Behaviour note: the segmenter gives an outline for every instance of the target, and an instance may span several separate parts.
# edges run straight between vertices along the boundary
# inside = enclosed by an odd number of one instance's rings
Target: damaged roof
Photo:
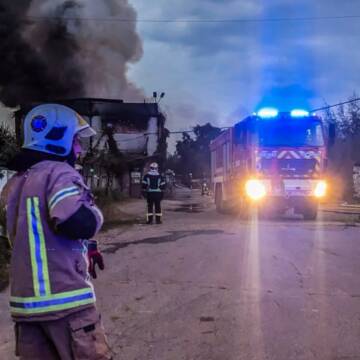
[[[126,126],[141,130],[147,129],[149,118],[152,117],[156,117],[159,121],[158,125],[163,128],[165,121],[165,116],[159,111],[159,107],[157,103],[126,103],[121,100],[106,99],[98,98],[73,98],[69,99],[52,100],[52,103],[56,103],[65,105],[73,109],[83,116],[90,118],[96,116],[100,116],[104,127],[108,123],[119,123]],[[34,107],[45,102],[38,103],[24,104],[15,113],[17,133],[19,136],[21,119]]]
[[[84,116],[101,116],[102,118],[110,120],[114,118],[125,117],[130,120],[135,120],[143,118],[156,117],[163,116],[160,111],[157,103],[126,103],[121,100],[117,100],[96,98],[76,98],[72,99],[65,99],[53,101],[55,103],[63,104],[72,108],[80,114]],[[25,114],[33,108],[42,103],[32,103],[32,104],[21,105],[19,112],[23,115]]]

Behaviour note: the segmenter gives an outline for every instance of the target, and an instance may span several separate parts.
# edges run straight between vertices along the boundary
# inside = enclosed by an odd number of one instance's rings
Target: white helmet
[[[155,162],[154,162],[150,164],[150,169],[153,170],[158,170],[159,167],[157,163]]]
[[[89,137],[95,135],[96,133],[85,120],[85,119],[72,109],[66,106],[58,104],[43,104],[32,109],[26,116],[24,120],[24,139],[23,148],[43,152],[60,156],[68,156],[72,149],[74,136],[77,134],[81,137]]]

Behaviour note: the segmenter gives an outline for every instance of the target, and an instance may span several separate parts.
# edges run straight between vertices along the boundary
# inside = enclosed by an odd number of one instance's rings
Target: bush
[[[11,254],[9,246],[8,239],[4,236],[0,235],[0,291],[1,291],[5,288],[6,288],[9,282],[9,270],[10,256]]]
[[[2,231],[0,230],[0,234],[1,236],[2,232],[6,232],[5,231],[6,227],[6,218],[5,207],[1,205],[1,202],[0,204],[0,229],[2,228]]]
[[[1,124],[0,125],[0,166],[5,166],[13,156],[17,153],[18,149],[18,145],[17,145],[15,136],[11,129],[5,125]]]
[[[6,236],[6,217],[5,208],[2,206],[0,206],[0,291],[4,289],[8,285],[9,277],[9,265],[11,252],[10,249],[10,245],[8,240]]]
[[[5,205],[0,196],[0,291],[4,289],[8,285],[9,281],[9,270],[10,256],[11,252],[9,240],[6,236],[6,218]]]

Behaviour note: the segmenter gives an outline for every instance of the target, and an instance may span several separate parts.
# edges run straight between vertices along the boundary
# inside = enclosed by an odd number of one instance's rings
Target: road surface
[[[107,267],[95,282],[98,300],[115,359],[134,360],[289,360],[293,359],[360,360],[360,229],[351,217],[337,220],[322,212],[317,222],[307,222],[297,219],[285,219],[274,221],[242,221],[234,216],[218,215],[208,198],[202,198],[195,192],[180,189],[176,200],[166,201],[165,224],[149,226],[138,224],[113,227],[100,235]],[[0,359],[12,359],[13,336],[6,306],[7,292],[0,295]]]

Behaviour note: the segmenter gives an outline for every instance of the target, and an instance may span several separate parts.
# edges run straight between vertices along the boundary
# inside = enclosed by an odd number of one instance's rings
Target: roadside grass
[[[103,226],[101,230],[105,231],[121,226],[131,226],[142,222],[143,218],[133,214],[129,214],[123,211],[124,204],[131,202],[136,201],[136,200],[117,192],[113,192],[109,195],[104,194],[104,192],[94,192],[96,205],[101,209],[104,217],[104,222]]]

